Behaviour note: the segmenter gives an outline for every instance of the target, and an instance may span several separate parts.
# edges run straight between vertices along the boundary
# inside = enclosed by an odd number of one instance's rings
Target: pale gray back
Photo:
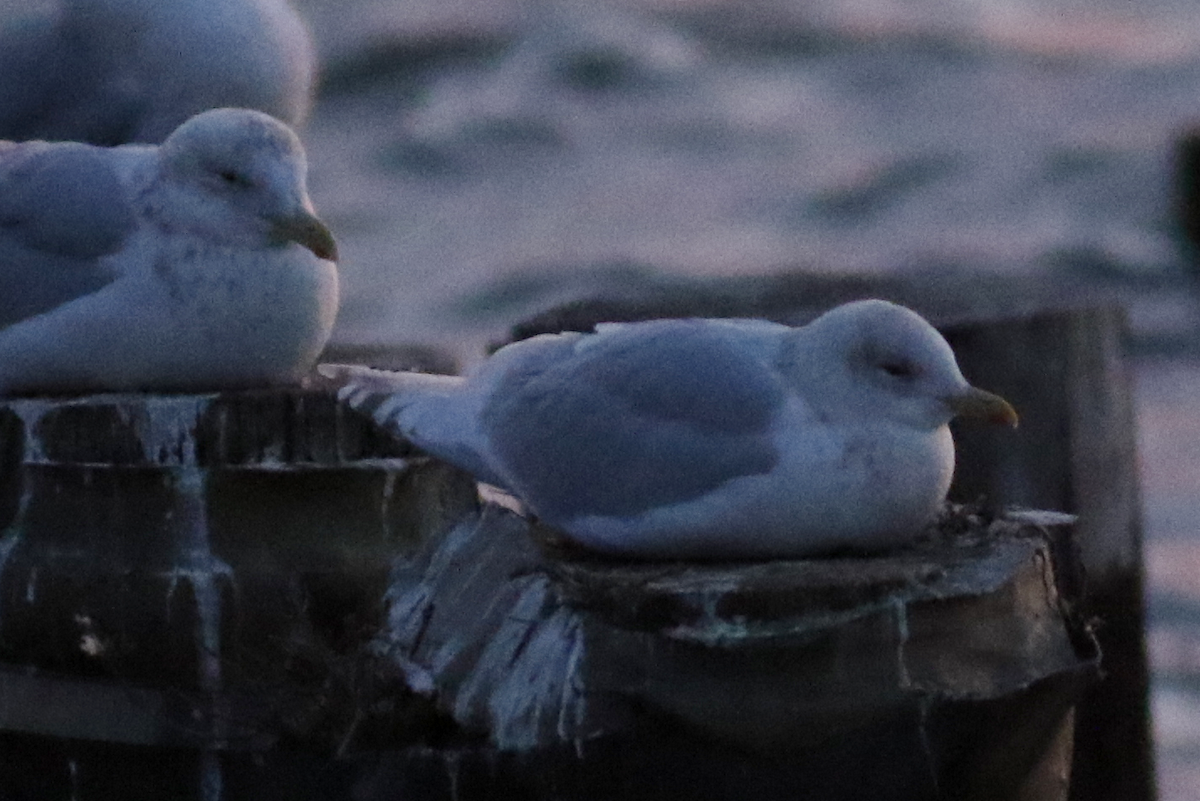
[[[785,393],[772,366],[749,358],[725,330],[701,320],[671,320],[613,329],[576,350],[574,338],[552,341],[530,351],[519,365],[510,365],[484,408],[483,423],[496,457],[519,485],[514,488],[548,523],[579,515],[630,515],[654,507],[694,499],[738,476],[768,472],[778,460],[767,428]]]

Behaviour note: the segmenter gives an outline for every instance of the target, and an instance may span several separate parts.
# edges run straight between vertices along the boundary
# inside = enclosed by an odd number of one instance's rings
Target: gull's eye
[[[222,182],[228,186],[240,188],[246,188],[250,186],[251,182],[241,174],[232,170],[222,170],[217,173]]]
[[[896,360],[883,362],[880,366],[883,371],[892,377],[907,380],[916,377],[916,369],[910,362]]]

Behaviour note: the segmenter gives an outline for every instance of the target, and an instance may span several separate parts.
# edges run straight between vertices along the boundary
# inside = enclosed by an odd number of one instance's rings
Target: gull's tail
[[[337,388],[339,399],[366,415],[382,428],[411,442],[430,454],[470,472],[481,480],[503,488],[507,484],[486,461],[487,443],[478,426],[481,400],[462,377],[413,372],[393,372],[355,365],[323,364],[316,367],[319,374]]]
[[[385,428],[408,438],[421,429],[412,418],[414,408],[439,399],[448,399],[460,392],[464,382],[463,377],[414,372],[396,372],[356,365],[334,364],[322,364],[317,367],[318,373],[336,387],[339,399],[368,416]]]
[[[417,372],[399,372],[349,364],[326,364],[317,365],[317,373],[337,387],[340,398],[358,407],[353,397],[362,394],[391,394],[413,392],[449,395],[460,389],[465,380],[460,376],[445,375]]]

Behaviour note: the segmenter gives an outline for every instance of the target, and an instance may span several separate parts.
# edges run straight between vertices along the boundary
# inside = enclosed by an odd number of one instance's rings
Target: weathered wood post
[[[1078,709],[1076,755],[1071,797],[1076,801],[1148,801],[1155,798],[1153,746],[1149,712],[1149,676],[1145,634],[1142,540],[1133,397],[1122,353],[1127,331],[1124,314],[1114,306],[1046,311],[949,327],[946,332],[967,374],[1013,401],[1022,411],[1022,435],[1001,443],[993,432],[965,427],[955,431],[963,455],[952,492],[962,499],[984,494],[997,505],[1016,504],[1069,511],[1079,516],[1075,531],[1088,581],[1080,612],[1097,621],[1096,631],[1103,655],[1104,680],[1090,690]]]
[[[421,552],[396,563],[380,645],[454,723],[455,737],[382,755],[362,789],[369,799],[741,799],[1066,799],[1071,760],[1072,706],[1092,677],[1098,655],[1090,636],[1069,613],[1070,553],[1055,532],[1018,521],[987,522],[961,514],[946,521],[946,530],[918,547],[887,557],[721,564],[617,563],[545,552],[534,545],[524,522],[506,510],[487,505]]]
[[[517,327],[517,338],[551,330],[586,330],[599,320],[633,320],[667,316],[759,316],[800,325],[831,305],[863,297],[880,297],[908,305],[932,320],[950,340],[969,379],[1011,400],[1023,416],[1018,435],[964,426],[956,429],[960,459],[951,496],[967,502],[984,496],[993,505],[1017,504],[1078,514],[1077,538],[1088,578],[1083,612],[1098,621],[1097,633],[1104,656],[1104,678],[1080,704],[1072,801],[1151,801],[1156,797],[1145,633],[1141,527],[1133,401],[1122,353],[1128,327],[1121,309],[1111,306],[1063,305],[1064,286],[1028,282],[1019,288],[1008,278],[966,274],[928,276],[924,278],[809,275],[798,272],[751,280],[725,280],[681,290],[643,292],[639,297],[580,301],[548,312]]]
[[[354,677],[361,644],[378,626],[391,560],[426,539],[454,488],[472,505],[475,485],[457,473],[432,467],[418,473],[407,471],[403,448],[321,393],[266,392],[207,396],[112,396],[0,402],[0,759],[0,797],[50,799],[339,798],[352,778],[326,754],[314,761],[302,750],[275,747],[290,738],[310,749],[356,713],[343,685]],[[338,776],[336,796],[317,790],[331,773]]]

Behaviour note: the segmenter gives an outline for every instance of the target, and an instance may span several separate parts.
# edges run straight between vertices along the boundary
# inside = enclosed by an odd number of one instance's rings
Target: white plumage
[[[321,369],[344,384],[341,396],[422,448],[516,495],[541,519],[584,546],[612,554],[653,558],[759,558],[808,555],[844,548],[875,551],[911,540],[937,512],[951,482],[955,453],[947,423],[958,414],[1016,423],[1015,411],[1002,398],[969,386],[942,336],[914,312],[883,301],[862,301],[840,306],[800,329],[758,321],[670,320],[600,326],[595,334],[545,335],[504,347],[466,378],[416,376],[349,367]]]
[[[18,19],[0,31],[0,139],[43,139],[113,145],[135,142],[159,143],[180,124],[204,110],[222,107],[243,107],[264,111],[293,126],[303,123],[309,111],[315,74],[315,52],[307,28],[286,0],[59,0],[53,11]]]
[[[306,158],[297,137],[285,126],[262,112],[221,108],[200,114],[179,127],[161,146],[124,146],[110,149],[72,143],[0,143],[0,394],[54,393],[105,390],[206,390],[295,382],[308,371],[330,335],[338,306],[336,247],[328,229],[315,217],[305,186]]]

